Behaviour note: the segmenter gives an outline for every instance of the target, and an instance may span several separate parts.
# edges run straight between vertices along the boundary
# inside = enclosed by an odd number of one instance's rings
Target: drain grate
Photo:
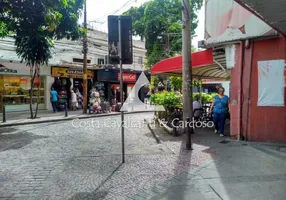
[[[219,143],[226,144],[230,142],[231,141],[224,140]]]

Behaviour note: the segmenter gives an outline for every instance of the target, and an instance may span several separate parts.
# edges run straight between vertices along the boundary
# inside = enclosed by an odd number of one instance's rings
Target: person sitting
[[[194,102],[193,100],[193,114],[194,118],[196,121],[200,118],[201,114],[201,109],[202,107],[198,100],[198,98],[196,98]]]

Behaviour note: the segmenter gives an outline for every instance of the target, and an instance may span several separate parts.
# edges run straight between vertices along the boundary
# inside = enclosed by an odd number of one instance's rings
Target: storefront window
[[[30,80],[31,80],[29,76],[4,76],[3,75],[1,83],[4,85],[2,86],[4,90],[4,91],[2,95],[4,105],[18,105],[29,104],[30,102],[30,96],[29,92],[31,88]],[[39,86],[39,104],[44,104],[45,100],[44,82],[44,78],[42,77],[39,79],[36,77],[34,81],[33,91],[33,95],[32,99],[34,105],[37,101],[38,89],[38,84]]]

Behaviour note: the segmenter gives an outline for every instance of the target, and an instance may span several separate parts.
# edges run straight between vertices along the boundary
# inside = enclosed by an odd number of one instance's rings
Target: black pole
[[[6,109],[4,104],[3,106],[3,123],[7,122],[6,121]]]
[[[65,117],[68,117],[67,102],[66,101],[65,106]]]
[[[124,114],[123,109],[122,111],[124,101],[123,88],[123,73],[122,64],[123,66],[122,57],[122,43],[121,32],[122,34],[121,26],[122,20],[120,16],[119,16],[118,20],[119,38],[119,49],[120,73],[120,93],[121,105],[121,109],[120,108],[121,114],[121,130],[122,148],[122,163],[125,163],[125,141],[124,124]]]

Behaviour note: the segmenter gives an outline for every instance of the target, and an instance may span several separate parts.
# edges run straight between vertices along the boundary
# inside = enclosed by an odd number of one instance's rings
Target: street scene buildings
[[[80,92],[83,93],[82,84],[82,66],[83,62],[82,55],[82,42],[80,41],[60,40],[55,42],[55,48],[53,51],[53,57],[47,66],[41,66],[40,88],[41,92],[40,103],[39,108],[51,110],[50,99],[50,88],[56,79],[60,79],[61,83],[65,81],[65,90],[69,90],[71,88],[79,88]],[[25,63],[22,63],[20,58],[16,55],[14,43],[14,38],[1,38],[0,60],[1,66],[0,70],[1,84],[1,90],[6,91],[6,94],[1,93],[3,102],[1,100],[1,110],[3,105],[5,103],[7,111],[25,111],[29,110],[29,106],[27,89],[30,89],[29,80],[30,70]],[[88,68],[89,90],[93,86],[100,85],[104,97],[108,100],[110,99],[110,91],[113,85],[117,87],[119,85],[118,74],[119,70],[116,66],[107,64],[106,56],[108,51],[108,45],[107,41],[108,37],[107,33],[102,32],[90,29],[88,33],[89,52],[88,57]],[[135,83],[142,71],[145,71],[144,63],[146,55],[145,45],[143,41],[138,40],[133,41],[134,61],[133,65],[124,65],[124,74],[132,78],[125,78],[124,85],[126,93],[130,92],[131,88]]]
[[[0,1],[0,200],[174,200],[286,200],[286,194],[286,55],[285,2],[277,0],[268,1],[246,0],[116,0],[99,1],[95,0],[60,0],[56,2],[32,1]]]

